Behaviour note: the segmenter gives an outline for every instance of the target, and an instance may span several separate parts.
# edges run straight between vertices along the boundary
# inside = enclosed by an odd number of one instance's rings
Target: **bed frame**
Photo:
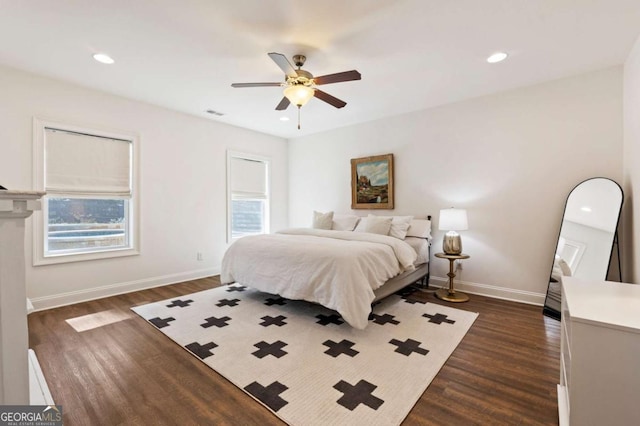
[[[374,291],[375,297],[374,302],[378,301],[398,291],[407,286],[420,281],[425,281],[427,286],[429,281],[429,261],[417,267],[415,270],[401,274],[389,280],[383,285]]]
[[[375,296],[374,303],[410,285],[418,282],[422,285],[428,288],[430,275],[430,253],[431,243],[429,243],[428,254],[429,252],[429,261],[423,264],[418,266],[415,270],[406,272],[392,278],[380,287],[374,291]],[[427,216],[428,220],[431,220],[431,215]]]

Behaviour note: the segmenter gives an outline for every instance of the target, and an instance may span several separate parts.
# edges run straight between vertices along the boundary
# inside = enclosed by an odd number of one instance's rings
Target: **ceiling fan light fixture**
[[[357,80],[361,80],[361,74],[356,70],[347,71],[315,77],[308,71],[301,69],[305,62],[306,58],[304,55],[294,55],[293,59],[298,69],[294,68],[285,55],[276,52],[272,52],[267,54],[285,74],[285,78],[284,83],[272,82],[246,83],[232,83],[231,86],[235,88],[256,87],[284,87],[283,94],[284,96],[274,110],[281,111],[286,110],[289,106],[292,103],[298,107],[298,129],[300,129],[300,111],[302,106],[306,105],[310,99],[314,97],[338,109],[345,107],[347,103],[315,87],[328,84]],[[286,117],[282,117],[281,120],[285,121]]]
[[[304,106],[314,95],[314,89],[308,86],[302,85],[291,85],[284,89],[284,95],[290,102],[299,107]]]

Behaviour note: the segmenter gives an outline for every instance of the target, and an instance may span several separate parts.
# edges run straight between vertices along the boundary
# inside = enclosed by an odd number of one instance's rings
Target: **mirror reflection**
[[[553,260],[551,273],[543,314],[559,319],[561,308],[561,285],[563,276],[572,276],[595,280],[606,280],[614,245],[618,221],[623,201],[623,193],[621,188],[615,181],[605,178],[592,178],[581,183],[572,190],[567,198],[559,235]]]

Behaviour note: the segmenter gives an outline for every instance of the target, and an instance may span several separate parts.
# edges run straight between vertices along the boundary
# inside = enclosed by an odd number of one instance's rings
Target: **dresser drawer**
[[[637,424],[640,417],[640,404],[636,401],[640,391],[640,374],[637,369],[640,347],[640,285],[582,280],[574,277],[567,277],[563,280],[562,293],[561,328],[560,384],[558,388],[558,406],[561,425],[568,419],[571,425],[599,425],[622,426]]]

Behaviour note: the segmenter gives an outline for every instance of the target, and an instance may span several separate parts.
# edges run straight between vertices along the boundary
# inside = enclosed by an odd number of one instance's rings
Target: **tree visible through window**
[[[91,250],[101,248],[118,248],[127,246],[128,238],[126,230],[128,201],[124,200],[65,198],[49,198],[48,205],[47,253],[63,252],[69,250],[78,251]]]
[[[238,238],[247,235],[258,234],[265,233],[265,225],[264,221],[265,215],[265,200],[259,199],[255,200],[241,199],[234,199],[232,202],[232,238]]]

